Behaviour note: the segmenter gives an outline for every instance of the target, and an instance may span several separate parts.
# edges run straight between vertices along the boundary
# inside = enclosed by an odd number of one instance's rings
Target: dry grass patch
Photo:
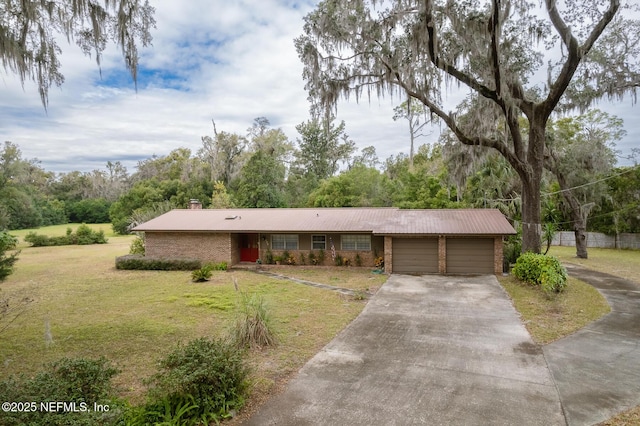
[[[606,421],[599,424],[598,426],[635,426],[640,425],[640,406],[624,412]]]
[[[498,278],[502,285],[508,293],[533,339],[539,344],[546,344],[571,334],[593,321],[610,312],[610,308],[603,296],[593,287],[579,280],[569,277],[567,287],[564,292],[550,298],[538,287],[522,283],[512,276]]]
[[[388,276],[371,272],[375,268],[344,267],[314,266],[285,266],[263,265],[264,270],[286,276],[353,290],[367,291],[373,293],[387,280]]]
[[[225,334],[233,321],[239,295],[232,284],[235,276],[242,292],[262,295],[268,304],[279,339],[277,348],[251,351],[249,361],[254,368],[251,400],[260,400],[285,378],[297,370],[361,312],[365,303],[334,292],[276,279],[245,271],[215,272],[209,282],[191,283],[190,272],[146,271],[121,271],[115,269],[115,257],[127,253],[132,237],[113,237],[106,245],[23,248],[15,272],[0,287],[3,296],[26,294],[33,299],[26,312],[0,334],[0,371],[3,377],[18,373],[33,374],[45,364],[63,357],[98,357],[103,355],[123,372],[115,379],[121,390],[120,395],[133,403],[140,402],[145,389],[143,380],[155,373],[157,361],[181,342],[185,343],[199,337],[218,337]],[[355,275],[346,274],[342,280],[340,271],[331,271],[336,285],[346,282],[358,289],[370,286],[369,275],[361,273],[360,278],[365,283],[358,283]]]
[[[630,280],[640,284],[640,250],[622,250],[608,249],[588,248],[588,259],[581,259],[576,257],[574,247],[561,247],[555,246],[551,248],[549,253],[556,256],[563,262],[576,264],[586,268],[610,274]]]

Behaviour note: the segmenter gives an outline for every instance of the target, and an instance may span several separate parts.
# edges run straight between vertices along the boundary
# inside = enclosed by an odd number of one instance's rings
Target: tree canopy
[[[375,0],[325,0],[305,18],[304,33],[295,42],[304,67],[303,75],[315,109],[329,114],[340,98],[381,96],[389,92],[403,97],[407,95],[421,102],[450,129],[461,143],[496,149],[517,173],[522,183],[523,250],[540,251],[540,189],[543,171],[546,123],[557,108],[586,107],[603,96],[618,97],[630,92],[634,95],[640,82],[640,41],[639,22],[628,19],[626,11],[634,6],[615,0],[579,1],[575,0],[557,1],[494,0],[454,2],[442,0],[380,2]],[[468,99],[461,103],[456,113],[446,111],[447,88],[460,87],[470,92]],[[533,80],[537,72],[549,76],[545,83]],[[528,124],[528,132],[523,134],[521,123],[523,116]],[[457,118],[464,112],[470,113],[465,121]]]
[[[150,31],[155,25],[154,8],[149,5],[148,0],[105,0],[101,2],[93,0],[29,1],[0,0],[0,57],[4,69],[17,74],[23,84],[26,80],[35,80],[44,108],[48,106],[48,90],[53,85],[60,86],[64,81],[59,59],[61,49],[58,43],[60,35],[69,41],[74,40],[85,55],[93,55],[99,67],[102,53],[109,42],[115,43],[121,49],[125,64],[136,82],[139,56],[138,45],[146,46],[151,43]]]

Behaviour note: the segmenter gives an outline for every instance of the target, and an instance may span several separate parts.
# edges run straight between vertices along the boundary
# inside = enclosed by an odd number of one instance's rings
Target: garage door
[[[446,272],[449,274],[494,274],[494,238],[488,238],[466,239],[446,239]]]
[[[393,273],[411,274],[438,273],[438,240],[434,238],[394,238],[392,243],[393,257]]]

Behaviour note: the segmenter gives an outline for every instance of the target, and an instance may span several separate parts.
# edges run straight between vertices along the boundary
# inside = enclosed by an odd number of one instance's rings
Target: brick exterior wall
[[[232,265],[240,262],[239,234],[218,233],[160,232],[146,232],[146,255],[152,257],[185,258],[194,258],[206,261],[219,262],[224,261]],[[348,251],[339,249],[339,235],[330,235],[336,246],[336,254],[344,258],[348,258],[352,266],[356,266],[356,255],[360,256],[362,266],[373,267],[375,262],[375,255],[384,256],[385,266],[385,272],[389,274],[393,273],[393,248],[391,236],[379,237],[372,236],[372,251]],[[310,246],[310,235],[300,234],[299,239],[300,250],[289,250],[289,254],[293,255],[296,263],[301,264],[301,255],[304,254],[305,264],[311,264],[309,260]],[[503,236],[495,236],[494,241],[494,272],[497,276],[503,273]],[[439,271],[442,275],[446,270],[446,237],[440,237],[438,248],[439,256],[438,263]],[[264,235],[266,240],[260,240],[260,258],[264,260],[270,245],[264,242],[270,241],[270,235],[261,233],[260,238]],[[331,256],[331,250],[327,248],[324,252],[325,257],[322,265],[330,266],[335,264]],[[273,256],[282,256],[283,250],[271,250]],[[317,257],[320,250],[313,250]]]
[[[193,258],[205,261],[220,262],[224,261],[230,264],[238,263],[239,257],[239,252],[237,239],[233,245],[233,239],[230,234],[212,233],[168,232],[146,232],[145,241],[145,252],[147,256],[152,257],[183,258]]]
[[[494,274],[499,276],[503,274],[503,236],[495,236],[494,239]]]
[[[393,273],[393,237],[389,236],[384,236],[384,255],[385,269],[385,273],[389,274]]]
[[[446,274],[446,237],[442,236],[439,236],[438,241],[438,270],[440,274]]]

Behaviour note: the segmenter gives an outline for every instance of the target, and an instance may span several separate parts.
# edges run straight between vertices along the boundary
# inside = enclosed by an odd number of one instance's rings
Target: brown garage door
[[[476,238],[448,239],[446,240],[446,272],[450,274],[494,274],[494,238]]]
[[[438,240],[434,238],[394,238],[392,243],[393,257],[393,273],[413,274],[438,273]]]

